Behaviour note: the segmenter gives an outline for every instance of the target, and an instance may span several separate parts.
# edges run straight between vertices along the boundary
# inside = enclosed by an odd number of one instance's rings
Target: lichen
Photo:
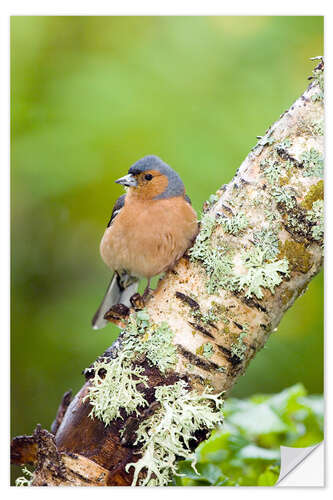
[[[148,387],[148,379],[143,373],[145,368],[135,364],[135,359],[143,355],[150,365],[155,366],[163,373],[174,368],[177,362],[177,347],[172,343],[173,333],[168,324],[164,322],[159,325],[152,324],[147,311],[143,310],[131,315],[122,337],[122,342],[116,359],[102,358],[96,361],[92,367],[94,374],[85,399],[89,398],[92,409],[90,413],[91,418],[97,417],[107,425],[114,419],[121,417],[121,408],[128,415],[148,405],[143,393],[137,388],[141,385]]]
[[[265,253],[261,248],[256,247],[243,253],[242,258],[244,264],[248,270],[246,274],[238,276],[238,284],[239,290],[247,289],[245,295],[248,298],[254,295],[260,300],[263,296],[262,287],[267,288],[274,294],[275,293],[274,289],[282,282],[282,275],[288,276],[288,261],[284,258],[280,260],[269,262],[265,262]]]
[[[196,439],[194,433],[202,429],[210,430],[221,424],[223,419],[222,408],[223,402],[221,394],[213,395],[208,388],[201,394],[189,390],[185,381],[181,380],[172,385],[155,387],[155,397],[162,407],[151,416],[142,422],[136,432],[137,438],[133,445],[141,445],[140,453],[142,457],[137,461],[126,465],[126,473],[134,467],[134,475],[132,485],[151,486],[165,486],[169,484],[173,475],[177,473],[177,458],[192,459],[192,465],[195,471],[195,459],[189,443]]]
[[[201,322],[201,323],[208,324],[218,321],[217,311],[216,307],[213,306],[208,309],[206,313],[201,313],[200,309],[196,309],[191,311],[192,316],[197,320]]]
[[[313,122],[311,125],[311,130],[313,134],[313,135],[322,136],[324,135],[324,119]]]
[[[300,205],[303,209],[309,210],[311,209],[314,202],[318,200],[323,200],[324,196],[324,184],[323,180],[320,180],[319,182],[311,186],[306,195],[304,199]]]
[[[284,149],[290,147],[292,144],[292,142],[290,138],[285,138],[284,140],[279,143],[276,144],[275,148],[276,150],[280,149]]]
[[[255,245],[263,251],[264,255],[264,260],[269,261],[275,259],[279,251],[279,240],[277,235],[275,231],[274,232],[270,226],[270,228],[266,228],[254,233],[254,241]]]
[[[279,255],[280,259],[285,257],[288,261],[290,266],[290,271],[298,271],[303,273],[307,273],[311,267],[312,263],[311,254],[305,249],[304,244],[298,243],[295,241],[288,239],[284,243],[281,247]]]
[[[308,151],[303,152],[300,158],[303,164],[303,170],[302,172],[304,177],[308,177],[312,176],[317,177],[323,177],[324,160],[322,155],[319,151],[314,148],[312,148]]]
[[[239,335],[237,341],[231,345],[231,352],[232,356],[236,356],[237,357],[241,360],[245,358],[244,357],[247,347],[243,340],[247,335],[248,333],[248,326],[247,324],[243,326],[243,330]]]
[[[323,200],[316,200],[312,206],[312,210],[307,211],[307,220],[313,224],[311,231],[312,237],[316,240],[322,240],[324,233],[324,204]]]
[[[34,479],[34,472],[31,472],[28,468],[24,466],[21,471],[23,475],[23,476],[18,477],[15,481],[15,486],[22,487],[29,486],[27,487],[32,486],[32,483]]]
[[[209,294],[213,294],[217,292],[220,287],[227,290],[234,290],[236,286],[233,271],[233,263],[231,257],[226,253],[222,253],[217,249],[212,249],[208,255],[203,263],[205,269],[209,277],[209,279],[206,285]]]
[[[295,196],[291,189],[291,188],[286,187],[282,186],[273,186],[271,192],[277,203],[283,204],[286,208],[286,209],[290,209],[295,206],[296,202]]]
[[[322,101],[324,98],[324,73],[322,67],[317,67],[313,70],[312,74],[312,78],[317,86],[318,88],[318,92],[312,95],[312,99],[314,102],[318,101]]]
[[[269,183],[272,185],[274,185],[278,184],[278,181],[281,174],[281,169],[282,165],[278,162],[274,155],[272,158],[269,158],[264,160],[260,163],[260,167]]]
[[[172,342],[173,337],[173,333],[166,321],[158,325],[151,323],[148,313],[145,309],[131,315],[126,328],[126,332],[123,339],[123,345],[126,350],[133,355],[144,355],[148,361],[150,365],[155,366],[163,373],[175,367],[177,360],[177,350],[175,346]]]
[[[143,367],[133,365],[132,361],[127,357],[126,352],[120,352],[117,358],[111,360],[102,358],[100,361],[96,361],[94,365],[94,376],[88,393],[84,400],[89,398],[92,409],[89,415],[92,418],[96,417],[101,420],[107,425],[116,418],[122,418],[120,411],[121,407],[128,416],[134,412],[138,414],[140,406],[142,408],[148,405],[143,393],[138,390],[138,386],[142,384],[148,387],[148,378],[143,373]]]
[[[214,353],[214,349],[212,344],[208,342],[209,343],[204,344],[203,350],[203,354],[202,355],[207,358],[211,358]]]
[[[189,254],[192,259],[200,260],[204,260],[210,248],[210,244],[209,240],[214,229],[216,224],[215,218],[208,214],[204,214],[201,219],[200,226],[200,231],[198,235],[192,248],[190,249]]]
[[[223,227],[224,231],[231,234],[235,236],[236,235],[247,228],[249,223],[248,220],[244,214],[240,212],[240,213],[235,215],[231,217],[229,217],[221,215],[218,220],[219,224]]]

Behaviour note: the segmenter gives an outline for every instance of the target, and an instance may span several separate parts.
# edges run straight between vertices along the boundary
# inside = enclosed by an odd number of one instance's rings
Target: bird
[[[114,272],[101,304],[92,320],[92,328],[97,329],[105,327],[109,322],[103,317],[114,305],[121,304],[130,307],[130,298],[137,292],[139,279],[147,278],[147,285],[143,297],[149,295],[151,278],[170,270],[193,243],[198,233],[198,224],[197,215],[185,191],[185,187],[178,173],[156,155],[149,155],[140,159],[129,168],[128,174],[114,181],[125,187],[125,193],[118,198],[111,213],[111,217],[100,243],[100,254],[105,264]]]

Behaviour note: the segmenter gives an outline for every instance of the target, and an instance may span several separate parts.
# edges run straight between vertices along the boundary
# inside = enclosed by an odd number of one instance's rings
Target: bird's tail
[[[105,327],[109,322],[103,317],[113,305],[120,303],[130,307],[130,297],[137,292],[139,281],[138,279],[128,275],[127,274],[119,275],[115,272],[112,278],[102,301],[92,320],[92,325],[93,329],[100,329]]]

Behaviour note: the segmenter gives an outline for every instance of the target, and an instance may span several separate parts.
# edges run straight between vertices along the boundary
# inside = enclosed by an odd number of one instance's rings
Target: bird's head
[[[154,200],[171,198],[177,196],[183,196],[185,192],[184,184],[177,173],[168,165],[156,156],[150,155],[139,160],[133,165],[130,168],[127,175],[115,181],[117,183],[129,188],[129,193],[133,196],[146,200]]]

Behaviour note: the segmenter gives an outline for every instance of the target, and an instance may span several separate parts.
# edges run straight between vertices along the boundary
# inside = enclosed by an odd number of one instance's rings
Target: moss
[[[281,294],[280,296],[282,304],[285,305],[289,303],[292,298],[294,294],[294,290],[289,288],[286,288]]]
[[[283,176],[285,177],[280,177],[279,181],[279,185],[282,186],[286,185],[286,183],[287,185],[289,181],[289,177],[287,176]]]
[[[304,244],[298,243],[292,240],[286,240],[282,246],[278,258],[285,258],[289,261],[290,271],[296,271],[304,273],[308,272],[312,265],[312,261],[311,254],[305,249]]]
[[[137,461],[126,465],[125,472],[134,467],[134,475],[132,485],[137,485],[138,481],[141,486],[165,486],[169,484],[173,475],[177,473],[177,457],[192,460],[192,466],[195,471],[195,460],[191,446],[195,437],[195,433],[200,430],[211,430],[221,423],[223,419],[222,408],[223,403],[222,394],[213,395],[208,387],[201,395],[193,391],[189,391],[186,383],[182,380],[170,386],[160,386],[155,388],[155,397],[161,408],[146,420],[142,421],[136,433],[137,437],[134,445],[140,446],[141,458]]]
[[[319,182],[311,186],[300,206],[305,209],[308,210],[312,209],[312,206],[315,201],[319,200],[323,200],[324,196],[324,182],[325,181],[321,180]]]

